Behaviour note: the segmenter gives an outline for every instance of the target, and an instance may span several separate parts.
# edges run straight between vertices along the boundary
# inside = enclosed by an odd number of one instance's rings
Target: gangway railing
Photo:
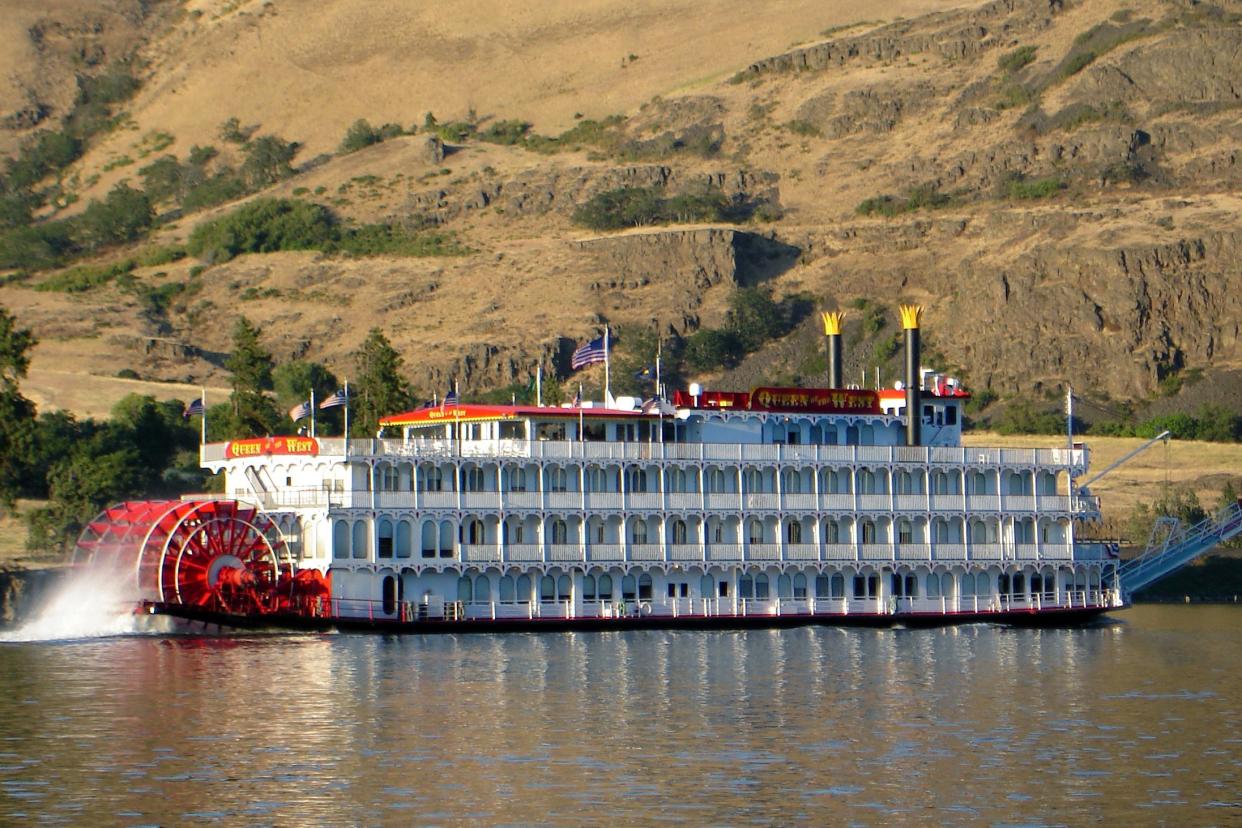
[[[1118,570],[1119,581],[1125,593],[1131,594],[1165,577],[1216,546],[1242,533],[1242,499],[1223,508],[1217,513],[1192,526],[1184,527],[1177,518],[1160,518],[1154,526],[1147,546],[1140,555],[1123,563]]]

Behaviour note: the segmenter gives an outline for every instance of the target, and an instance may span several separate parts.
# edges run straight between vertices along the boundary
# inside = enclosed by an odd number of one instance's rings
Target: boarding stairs
[[[1119,579],[1124,594],[1130,595],[1170,574],[1216,546],[1242,533],[1242,499],[1223,508],[1217,513],[1192,526],[1184,526],[1177,517],[1159,517],[1153,527],[1147,546],[1140,555],[1121,564],[1118,571]]]

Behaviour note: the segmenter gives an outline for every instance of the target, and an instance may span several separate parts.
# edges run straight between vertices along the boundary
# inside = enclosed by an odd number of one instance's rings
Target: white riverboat
[[[627,398],[558,406],[446,404],[386,416],[376,439],[264,438],[203,445],[202,465],[225,477],[226,505],[172,503],[148,507],[151,516],[128,523],[164,527],[144,533],[138,567],[150,610],[209,620],[265,619],[283,624],[420,630],[827,623],[946,623],[971,620],[1077,620],[1124,606],[1114,545],[1078,538],[1079,528],[1100,518],[1099,500],[1075,484],[1088,470],[1088,449],[1079,444],[1039,449],[963,447],[961,440],[966,392],[950,378],[918,368],[917,310],[907,309],[907,384],[892,390],[764,388],[738,393],[691,388],[667,401]],[[86,548],[124,547],[113,514],[84,535]],[[830,331],[831,376],[839,383],[839,342]]]

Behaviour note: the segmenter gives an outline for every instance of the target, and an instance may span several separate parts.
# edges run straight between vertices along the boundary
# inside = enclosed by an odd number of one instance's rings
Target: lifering
[[[651,603],[644,602],[640,604],[639,610],[641,615],[646,616],[650,615],[652,611]]]

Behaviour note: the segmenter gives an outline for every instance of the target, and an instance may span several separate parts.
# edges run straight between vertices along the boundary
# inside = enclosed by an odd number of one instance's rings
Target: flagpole
[[[582,385],[580,384],[577,398],[578,402],[579,422],[579,441],[584,443],[584,418],[582,404]]]
[[[609,329],[606,325],[604,337],[605,387],[604,404],[610,408],[612,397],[610,389],[610,366],[609,343]]]
[[[314,388],[312,387],[310,391],[310,410],[311,422],[310,435],[312,439],[316,437],[316,405]]]
[[[200,422],[200,446],[205,445],[206,441],[207,402],[206,389],[204,385],[200,390],[201,392],[201,401],[203,410]]]
[[[536,379],[536,405],[542,408],[542,364],[541,360],[537,366]]]
[[[344,455],[348,457],[349,441],[349,407],[350,403],[348,379],[344,381],[345,400],[344,427]]]
[[[661,371],[662,339],[658,339],[656,361],[656,388],[655,395],[658,397],[662,396]]]

